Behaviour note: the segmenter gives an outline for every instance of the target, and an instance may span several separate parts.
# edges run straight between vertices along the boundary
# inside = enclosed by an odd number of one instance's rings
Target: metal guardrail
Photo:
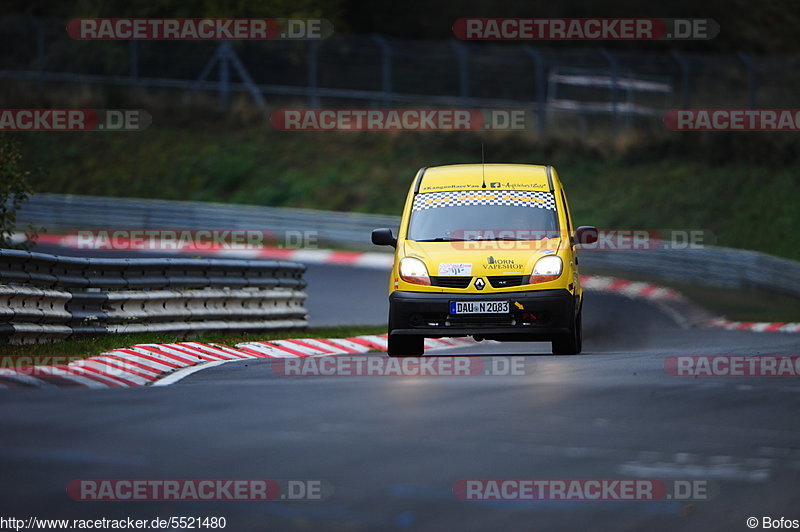
[[[304,266],[296,262],[201,259],[105,259],[66,257],[16,250],[0,249],[0,340],[12,343],[38,342],[75,336],[115,333],[151,332],[246,331],[301,328],[306,327]]]
[[[699,249],[686,249],[676,250],[664,249],[635,251],[631,250],[597,251],[586,250],[580,253],[581,265],[589,269],[640,273],[662,279],[684,281],[701,285],[736,288],[753,288],[800,297],[800,262],[774,256],[760,252],[712,246]]]
[[[263,230],[317,231],[321,243],[376,250],[370,242],[371,230],[378,227],[399,228],[398,216],[377,215],[242,205],[42,194],[32,196],[18,213],[19,226],[29,223],[59,230],[128,228],[133,229],[206,229],[213,228]],[[581,253],[581,264],[587,270],[608,270],[639,273],[662,279],[669,279],[722,287],[750,287],[785,293],[800,297],[800,262],[751,251],[711,246],[700,249],[672,250],[665,249],[634,251],[609,250],[605,251],[585,250]]]
[[[395,216],[242,205],[214,203],[48,194],[36,194],[27,201],[17,215],[18,228],[30,224],[43,227],[52,232],[76,230],[160,230],[203,229],[271,231],[277,234],[287,231],[311,232],[318,237],[319,242],[372,250],[370,231],[376,227],[399,227],[399,219]]]

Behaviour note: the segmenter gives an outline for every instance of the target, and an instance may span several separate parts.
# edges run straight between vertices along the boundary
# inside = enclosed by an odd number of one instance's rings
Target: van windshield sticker
[[[540,191],[481,191],[469,190],[467,191],[453,191],[418,194],[414,199],[412,211],[419,211],[436,208],[481,205],[512,206],[525,206],[556,211],[555,201],[552,193]]]

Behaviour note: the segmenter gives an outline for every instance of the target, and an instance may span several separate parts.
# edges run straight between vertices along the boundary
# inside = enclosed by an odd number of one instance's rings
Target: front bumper
[[[471,335],[495,340],[522,341],[549,340],[556,336],[570,333],[580,303],[576,295],[564,289],[478,294],[434,293],[395,291],[390,295],[389,334],[416,335],[431,337],[466,336]],[[510,314],[450,315],[450,301],[483,301],[509,300]]]

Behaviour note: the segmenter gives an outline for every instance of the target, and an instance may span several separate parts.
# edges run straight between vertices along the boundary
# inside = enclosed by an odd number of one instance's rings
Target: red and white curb
[[[729,330],[760,332],[772,332],[795,333],[800,333],[800,323],[794,322],[790,323],[782,322],[744,322],[730,321],[720,318],[710,320],[707,324],[709,326]]]
[[[199,254],[230,258],[269,259],[294,261],[309,264],[323,264],[384,269],[390,269],[393,265],[394,257],[390,253],[342,251],[323,249],[295,249],[268,247],[246,250],[219,246],[200,249],[189,247],[180,248],[174,242],[170,246],[162,245],[155,249],[149,249],[145,243],[133,248],[133,241],[125,241],[122,250],[172,252],[176,254]],[[696,325],[731,330],[741,330],[755,332],[771,332],[794,333],[800,332],[800,325],[796,323],[772,322],[738,322],[728,321],[723,318],[703,319],[689,319],[666,304],[671,303],[685,303],[684,308],[690,304],[689,300],[679,292],[673,289],[648,283],[632,281],[603,276],[581,276],[581,284],[586,290],[604,293],[610,293],[628,297],[649,300],[654,302],[681,324],[692,322]],[[77,235],[43,235],[38,237],[39,242],[53,244],[73,249],[87,249],[78,245]],[[115,250],[109,247],[99,247],[94,249]]]
[[[684,303],[689,304],[689,300],[679,291],[669,288],[642,282],[637,282],[601,276],[581,276],[581,284],[586,290],[610,293],[635,298],[652,300],[658,303],[669,302]],[[750,322],[730,321],[720,317],[715,317],[703,320],[697,324],[704,327],[728,330],[758,332],[800,333],[800,323],[774,322]],[[677,318],[670,308],[665,308],[672,315]]]
[[[161,386],[171,384],[197,371],[228,362],[262,358],[288,358],[366,353],[372,351],[387,351],[387,334],[379,335],[367,335],[345,338],[308,338],[239,343],[234,347],[213,343],[188,342],[165,344],[141,344],[114,350],[64,365],[48,366],[32,366],[16,369],[0,369],[0,387],[33,387],[40,388],[69,386],[74,387],[97,388],[133,387],[150,385]],[[425,339],[425,350],[440,350],[475,345],[474,340],[467,338]]]
[[[654,300],[681,300],[685,298],[681,293],[673,289],[643,282],[637,282],[603,276],[580,276],[581,286],[586,290],[599,292],[610,293],[635,298]]]

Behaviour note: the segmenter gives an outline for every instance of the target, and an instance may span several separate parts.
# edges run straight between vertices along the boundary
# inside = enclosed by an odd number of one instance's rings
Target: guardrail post
[[[682,109],[690,109],[690,81],[691,71],[689,61],[681,54],[677,50],[672,50],[671,55],[678,64],[682,73],[682,78],[681,82],[682,88]]]
[[[469,107],[469,58],[467,49],[465,45],[458,41],[451,41],[450,44],[457,56],[459,65],[459,80],[460,96],[465,107]]]
[[[537,124],[540,137],[545,137],[547,130],[547,120],[546,116],[547,110],[546,98],[547,84],[543,54],[528,45],[524,45],[523,49],[531,58],[535,65],[535,75],[537,110]]]
[[[320,101],[318,82],[318,66],[319,44],[317,40],[309,40],[308,61],[308,83],[309,107],[313,109],[319,108],[321,104]]]
[[[757,109],[758,74],[757,66],[754,60],[750,55],[740,51],[736,54],[744,64],[748,70],[748,81],[749,103],[749,109]]]
[[[382,105],[386,108],[390,107],[392,103],[392,52],[391,47],[387,40],[380,35],[374,34],[372,37],[373,41],[377,44],[381,51],[382,60],[381,67]]]

